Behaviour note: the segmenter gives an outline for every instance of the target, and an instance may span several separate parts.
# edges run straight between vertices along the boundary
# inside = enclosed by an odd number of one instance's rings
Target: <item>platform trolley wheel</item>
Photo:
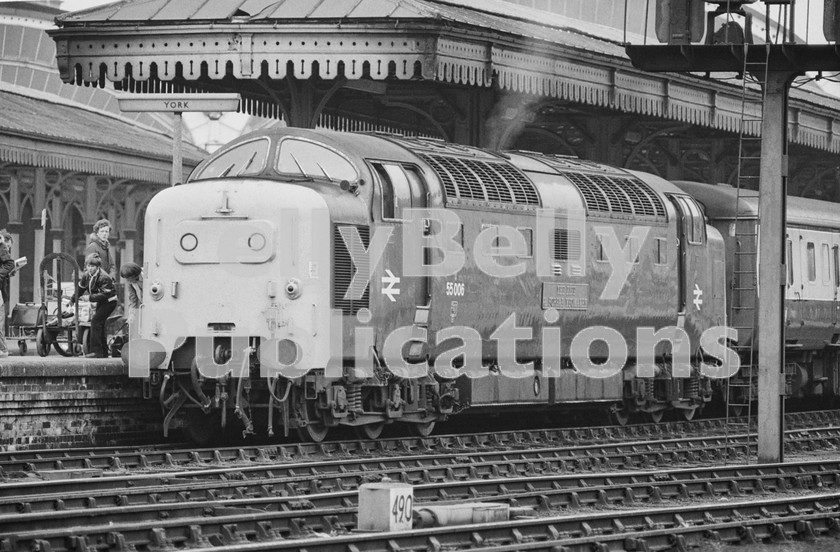
[[[39,356],[43,357],[47,356],[49,352],[50,344],[44,331],[42,328],[37,331],[35,340],[36,350]]]
[[[84,349],[82,344],[74,341],[72,345],[72,349],[74,357],[75,356],[82,356],[86,353],[84,353]]]
[[[57,339],[51,343],[56,352],[62,356],[67,357],[73,356],[73,343],[70,339],[65,346],[62,346]]]
[[[379,422],[375,423],[354,427],[355,433],[359,439],[365,439],[374,440],[380,438],[385,426],[385,422]]]
[[[435,421],[432,421],[424,423],[410,423],[409,425],[411,433],[416,436],[425,438],[430,436],[433,431],[435,427]]]
[[[22,356],[26,355],[26,354],[28,350],[27,342],[24,340],[19,340],[18,343],[19,350],[19,354]]]
[[[91,352],[90,345],[90,328],[84,328],[81,332],[81,337],[80,342],[82,350],[82,354],[86,355]]]

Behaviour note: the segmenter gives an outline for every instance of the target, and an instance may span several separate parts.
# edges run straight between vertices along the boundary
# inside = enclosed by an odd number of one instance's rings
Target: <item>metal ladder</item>
[[[746,434],[750,443],[758,439],[751,424],[754,398],[754,376],[757,372],[755,340],[758,294],[758,220],[752,217],[746,219],[741,216],[739,207],[743,189],[757,190],[759,186],[761,151],[761,128],[766,87],[762,87],[762,100],[760,104],[748,105],[750,75],[761,75],[762,81],[766,81],[769,52],[759,61],[750,61],[748,54],[749,44],[744,44],[743,71],[736,192],[736,214],[734,224],[734,236],[735,245],[729,316],[730,323],[734,323],[737,317],[742,325],[733,327],[738,331],[740,344],[744,342],[743,336],[750,335],[748,344],[741,344],[732,347],[742,358],[742,367],[736,376],[727,380],[723,386],[726,404],[725,443],[726,463],[734,456],[734,450],[730,446],[730,435]],[[746,462],[751,463],[752,449],[747,448]]]

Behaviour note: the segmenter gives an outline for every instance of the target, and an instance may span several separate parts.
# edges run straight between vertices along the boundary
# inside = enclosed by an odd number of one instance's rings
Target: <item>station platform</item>
[[[0,359],[0,451],[67,446],[98,446],[131,445],[162,440],[162,419],[161,410],[155,399],[143,397],[143,380],[129,377],[127,369],[119,358],[96,359],[79,357],[63,357],[54,353],[42,358],[31,351],[22,357],[14,344],[10,343],[10,356]]]

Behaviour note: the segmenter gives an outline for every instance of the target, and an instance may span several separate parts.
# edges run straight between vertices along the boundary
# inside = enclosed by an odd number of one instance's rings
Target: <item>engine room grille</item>
[[[635,178],[573,172],[560,172],[578,188],[583,197],[589,212],[612,213],[619,213],[656,219],[664,221],[666,217],[666,209],[661,197],[645,183]]]
[[[507,163],[449,156],[419,153],[420,157],[430,165],[442,182],[448,199],[467,199],[498,203],[540,206],[539,196],[533,183],[520,171]]]
[[[553,259],[557,261],[574,261],[581,260],[581,236],[580,231],[564,229],[554,229]]]
[[[334,253],[333,288],[333,308],[340,309],[344,315],[355,315],[360,309],[369,307],[369,296],[370,292],[368,284],[370,269],[368,265],[368,259],[357,243],[347,241],[356,248],[352,252],[356,259],[365,261],[358,266],[354,265],[353,259],[345,241],[340,232],[341,227],[356,228],[365,248],[369,248],[369,227],[360,225],[336,224],[333,230]],[[357,270],[360,274],[349,297],[344,298]],[[352,299],[361,295],[361,299]]]

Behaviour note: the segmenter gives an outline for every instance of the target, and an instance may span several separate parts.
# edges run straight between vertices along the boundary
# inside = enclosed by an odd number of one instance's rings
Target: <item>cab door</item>
[[[408,208],[425,208],[428,203],[427,185],[419,170],[411,165],[386,161],[370,161],[371,166],[378,179],[374,199],[374,218],[378,218],[377,224],[391,229],[391,237],[371,281],[373,291],[377,296],[385,318],[382,322],[383,336],[393,329],[404,326],[415,326],[424,328],[428,326],[430,299],[430,285],[428,275],[406,274],[403,268],[403,248],[416,246],[404,242],[404,226],[409,223]],[[415,346],[408,356],[420,356],[420,351]]]
[[[713,267],[706,256],[706,228],[704,216],[699,206],[692,197],[684,195],[669,194],[668,197],[676,209],[677,216],[678,252],[678,277],[679,287],[678,312],[684,316],[686,331],[692,336],[692,328],[701,330],[708,326],[703,308],[705,302],[711,304],[714,291],[711,286],[713,281]]]

